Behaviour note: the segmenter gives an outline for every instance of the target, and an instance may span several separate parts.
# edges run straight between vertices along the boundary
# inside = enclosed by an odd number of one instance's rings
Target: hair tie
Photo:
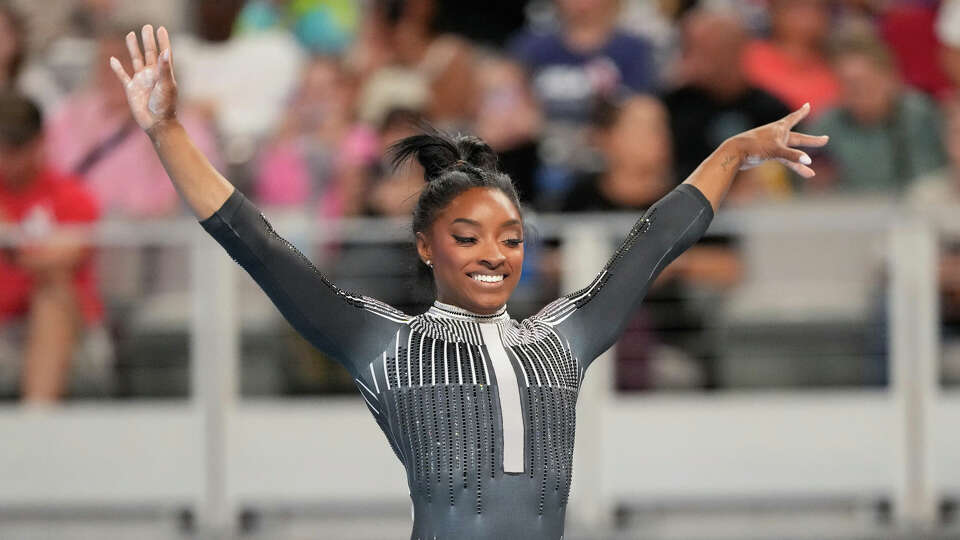
[[[460,166],[467,165],[467,163],[466,161],[462,159],[458,159],[455,163],[455,166]]]

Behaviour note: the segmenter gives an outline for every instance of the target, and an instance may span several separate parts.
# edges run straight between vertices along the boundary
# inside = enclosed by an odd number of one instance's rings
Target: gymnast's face
[[[506,303],[517,284],[521,274],[524,254],[522,221],[519,211],[508,196],[497,188],[470,188],[456,197],[439,213],[427,232],[417,233],[417,246],[421,259],[432,263],[438,300],[481,314],[493,313]]]

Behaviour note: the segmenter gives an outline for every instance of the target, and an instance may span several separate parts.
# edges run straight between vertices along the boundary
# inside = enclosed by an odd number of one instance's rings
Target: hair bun
[[[435,129],[431,126],[425,124],[418,126],[426,132],[404,138],[392,144],[387,152],[393,168],[397,169],[414,156],[423,167],[425,180],[430,182],[437,179],[448,169],[459,166],[467,165],[488,171],[496,171],[497,157],[491,147],[477,137],[468,135],[453,136]]]

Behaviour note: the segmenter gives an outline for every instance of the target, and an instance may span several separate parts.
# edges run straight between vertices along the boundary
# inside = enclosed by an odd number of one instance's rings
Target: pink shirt
[[[137,127],[129,131],[126,136],[89,169],[85,177],[84,185],[96,198],[105,216],[140,218],[167,216],[179,212],[178,197],[158,158],[148,137]],[[128,114],[109,113],[104,106],[101,97],[91,90],[70,96],[48,120],[46,130],[47,157],[54,167],[65,172],[73,172],[90,151],[119,131],[126,122],[132,121]],[[219,160],[215,138],[209,126],[197,116],[185,111],[178,113],[179,119],[199,149],[217,166]]]

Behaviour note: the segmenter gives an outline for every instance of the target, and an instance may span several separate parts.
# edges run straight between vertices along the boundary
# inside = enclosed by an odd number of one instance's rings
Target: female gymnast
[[[111,66],[124,86],[135,120],[148,133],[172,181],[204,227],[259,284],[294,328],[316,346],[341,362],[355,379],[359,391],[405,469],[414,509],[412,539],[561,539],[572,473],[576,401],[581,382],[592,360],[613,344],[658,272],[703,235],[737,171],[777,158],[805,178],[813,175],[809,156],[791,146],[822,147],[828,139],[790,132],[809,111],[809,104],[778,121],[729,138],[677,187],[639,219],[615,254],[587,287],[553,302],[523,322],[511,319],[504,307],[519,279],[523,262],[523,220],[511,178],[496,170],[496,155],[476,137],[429,132],[403,139],[392,148],[396,166],[414,157],[424,166],[426,182],[413,215],[413,230],[419,255],[435,277],[437,300],[426,313],[413,317],[369,297],[342,291],[326,279],[301,253],[275,232],[261,212],[212,167],[191,141],[175,116],[177,92],[168,33],[148,26],[142,28],[143,53],[133,32],[126,37],[134,71],[131,77],[114,57]]]

